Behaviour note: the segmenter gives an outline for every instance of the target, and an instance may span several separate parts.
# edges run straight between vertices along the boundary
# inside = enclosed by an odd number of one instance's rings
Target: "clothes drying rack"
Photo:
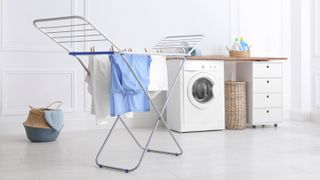
[[[158,117],[147,140],[145,146],[141,145],[125,123],[121,116],[117,116],[112,126],[98,152],[95,159],[97,166],[101,168],[108,168],[123,171],[127,173],[136,170],[140,165],[146,152],[150,152],[159,153],[178,156],[183,154],[183,150],[169,128],[163,116],[171,96],[173,88],[174,88],[182,68],[187,59],[199,44],[204,36],[200,35],[167,36],[155,45],[150,52],[134,52],[121,49],[106,35],[94,25],[83,17],[77,16],[68,16],[64,17],[60,17],[40,19],[36,19],[33,23],[35,27],[57,44],[68,52],[68,54],[76,58],[90,77],[90,72],[80,57],[85,56],[105,55],[116,54],[116,53],[120,54],[134,77],[137,80],[138,84],[148,98]],[[148,94],[147,90],[143,88],[143,86],[140,80],[129,63],[126,57],[127,54],[161,55],[165,56],[184,57],[178,69],[175,77],[168,91],[166,100],[161,112],[156,106]],[[118,121],[120,121],[138,146],[142,151],[140,158],[135,166],[131,168],[125,168],[117,167],[100,163],[99,158],[101,153],[104,148]],[[149,147],[150,142],[160,122],[162,122],[177,146],[180,152],[173,152],[151,149]],[[90,51],[83,51],[73,50],[79,48],[79,44],[82,49],[87,49],[86,47],[91,43],[95,43],[98,42],[107,43],[111,47],[111,51],[92,51],[92,46]],[[103,44],[106,50],[107,45]]]

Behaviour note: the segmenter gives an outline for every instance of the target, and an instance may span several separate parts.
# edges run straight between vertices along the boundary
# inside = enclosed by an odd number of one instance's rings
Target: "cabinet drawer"
[[[282,107],[282,94],[253,94],[253,107],[256,108],[274,108],[278,107],[278,108]]]
[[[253,89],[253,93],[277,93],[282,91],[282,79],[270,79],[264,78],[266,79],[253,79],[253,85],[252,83]]]
[[[252,124],[267,123],[274,123],[281,122],[282,120],[282,108],[266,108],[264,109],[253,109],[253,114]]]
[[[280,63],[262,63],[258,62],[260,63],[254,63],[253,66],[253,77],[282,77],[282,64]]]

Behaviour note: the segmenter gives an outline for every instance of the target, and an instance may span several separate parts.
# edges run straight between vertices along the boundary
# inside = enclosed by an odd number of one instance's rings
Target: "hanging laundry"
[[[111,116],[121,115],[127,112],[145,112],[150,111],[150,106],[148,97],[144,93],[140,87],[137,81],[131,72],[124,59],[120,54],[109,55],[111,64],[111,81],[110,102],[110,106]],[[125,55],[134,72],[135,72],[142,84],[146,91],[150,81],[149,76],[151,57],[144,55]]]
[[[158,55],[152,55],[151,57],[152,61],[150,67],[150,73],[149,77],[150,79],[150,83],[148,87],[148,92],[151,98],[155,98],[161,91],[167,91],[168,89],[168,76],[167,71],[166,56]]]
[[[90,76],[87,76],[86,81],[88,84],[88,91],[92,98],[91,110],[91,114],[94,114],[96,117],[96,121],[97,125],[100,125],[105,124],[108,122],[108,118],[110,118],[110,106],[109,102],[110,86],[110,64],[109,57],[107,56],[99,56],[99,58],[93,57],[91,57],[89,61],[88,68],[90,72]]]
[[[88,69],[91,75],[86,77],[86,82],[88,85],[88,91],[91,96],[92,101],[91,106],[91,114],[95,115],[96,120],[96,124],[99,125],[107,124],[111,118],[110,109],[110,77],[111,73],[109,56],[101,56],[97,57],[93,55],[89,60]],[[126,118],[133,118],[133,113],[129,112],[122,115]]]

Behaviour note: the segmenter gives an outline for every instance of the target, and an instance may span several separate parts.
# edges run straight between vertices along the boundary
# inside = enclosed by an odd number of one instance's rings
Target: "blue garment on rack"
[[[124,58],[119,54],[110,55],[111,69],[111,79],[110,102],[110,108],[111,116],[115,116],[123,114],[127,112],[145,112],[150,111],[150,106],[148,97],[144,93],[134,76],[125,62]],[[129,55],[125,55],[125,56],[134,71],[141,82],[146,91],[149,84],[149,74],[151,61],[151,57],[146,55]]]

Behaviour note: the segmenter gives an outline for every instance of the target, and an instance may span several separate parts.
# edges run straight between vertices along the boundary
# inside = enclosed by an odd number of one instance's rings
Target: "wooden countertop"
[[[186,59],[191,60],[215,60],[232,61],[264,61],[281,60],[287,60],[287,58],[283,57],[259,57],[241,58],[236,58],[227,56],[217,55],[211,55],[207,56],[191,56]],[[178,58],[167,58],[167,60],[172,60],[183,59],[180,57]]]

